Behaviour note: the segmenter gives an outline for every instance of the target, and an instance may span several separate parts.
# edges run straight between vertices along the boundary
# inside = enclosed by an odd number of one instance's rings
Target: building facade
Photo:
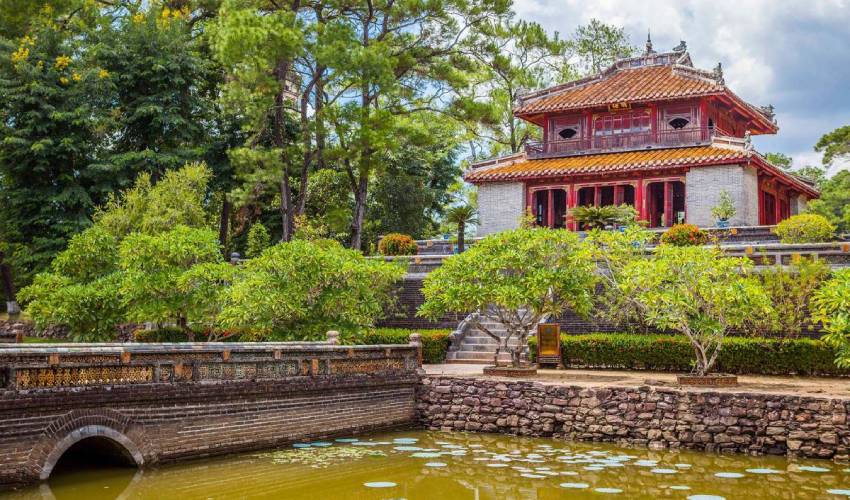
[[[463,178],[477,186],[480,217],[479,236],[517,227],[523,215],[530,212],[539,225],[554,228],[580,229],[570,215],[571,207],[631,204],[650,227],[667,227],[680,221],[703,226],[716,225],[710,210],[717,205],[724,191],[730,195],[737,212],[728,222],[734,226],[771,225],[803,210],[809,200],[819,195],[812,184],[770,163],[752,148],[750,136],[778,132],[772,106],[758,107],[743,101],[725,85],[721,65],[710,71],[694,68],[684,43],[667,53],[656,53],[649,39],[643,55],[621,60],[597,75],[523,95],[516,104],[514,115],[542,128],[542,141],[526,143],[524,152],[475,163]]]

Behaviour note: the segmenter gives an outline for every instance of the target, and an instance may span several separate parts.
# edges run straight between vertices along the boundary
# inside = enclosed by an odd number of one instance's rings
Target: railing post
[[[409,344],[416,347],[417,355],[417,366],[421,368],[423,361],[423,355],[422,348],[421,335],[415,332],[409,335]]]
[[[327,332],[327,343],[330,345],[339,345],[339,333],[340,332],[331,330]]]

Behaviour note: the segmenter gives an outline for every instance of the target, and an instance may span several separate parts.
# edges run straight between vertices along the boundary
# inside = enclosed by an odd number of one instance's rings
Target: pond
[[[850,498],[850,467],[828,461],[790,461],[780,457],[748,457],[690,452],[652,451],[645,449],[485,434],[400,431],[390,433],[298,444],[283,449],[154,467],[139,471],[133,469],[72,467],[56,473],[48,483],[22,490],[0,493],[0,498],[24,499],[51,498],[74,500],[111,498],[142,499],[278,498],[283,499],[478,499],[631,498],[672,498],[702,500],[735,499]]]

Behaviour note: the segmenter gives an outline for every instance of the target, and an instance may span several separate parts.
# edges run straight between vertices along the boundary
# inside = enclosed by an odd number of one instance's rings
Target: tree
[[[190,341],[194,341],[194,335],[189,325],[193,321],[206,319],[209,311],[209,296],[196,294],[207,292],[207,287],[186,287],[187,278],[183,276],[196,265],[221,263],[222,257],[215,232],[208,229],[195,229],[180,225],[171,230],[153,235],[138,233],[129,235],[120,245],[119,258],[121,273],[120,293],[128,308],[127,317],[133,321],[175,322],[187,335]]]
[[[579,60],[579,65],[582,69],[584,74],[587,75],[599,73],[619,59],[629,57],[636,51],[631,44],[628,36],[623,28],[605,24],[597,19],[591,19],[589,24],[580,26],[575,32],[571,40],[572,49]]]
[[[270,237],[267,229],[262,223],[258,222],[252,225],[249,231],[246,250],[246,256],[250,258],[255,258],[262,254],[263,251],[270,246]]]
[[[39,328],[60,325],[67,327],[69,336],[76,341],[108,341],[115,337],[116,327],[125,319],[125,309],[119,292],[121,277],[118,271],[117,240],[110,232],[96,225],[71,238],[67,249],[57,255],[51,264],[49,271],[38,274],[32,284],[19,291],[19,297],[26,305],[26,311]]]
[[[456,225],[457,229],[458,251],[461,254],[465,248],[465,234],[467,225],[476,224],[478,221],[477,215],[477,210],[473,205],[464,204],[449,208],[445,217],[446,222]]]
[[[832,165],[835,159],[847,157],[850,153],[850,125],[840,127],[831,132],[824,135],[819,139],[814,148],[816,152],[820,152],[824,153],[823,160],[824,165]]]
[[[351,332],[370,327],[383,313],[390,300],[395,282],[403,276],[404,270],[400,265],[365,258],[357,251],[344,249],[339,243],[328,240],[312,242],[299,239],[269,247],[262,255],[245,262],[238,278],[224,295],[219,325],[261,339],[294,340],[317,340],[329,329]]]
[[[840,230],[845,232],[850,231],[850,171],[844,170],[838,172],[820,185],[821,197],[808,203],[807,212],[824,216]]]
[[[783,153],[773,152],[763,154],[764,158],[774,165],[786,170],[790,170],[792,166],[793,160],[790,156]]]
[[[517,153],[539,128],[528,123],[514,116],[513,108],[521,94],[553,84],[571,80],[576,76],[568,62],[568,42],[560,39],[557,32],[550,36],[540,24],[519,20],[504,16],[481,24],[467,43],[464,50],[477,64],[472,70],[468,88],[461,91],[461,98],[456,104],[466,119],[473,139],[470,143],[472,157],[493,156],[502,152]],[[476,144],[483,139],[487,145]]]
[[[750,318],[754,328],[765,333],[776,332],[787,338],[793,338],[800,334],[805,323],[815,309],[812,302],[814,294],[830,275],[830,266],[822,261],[805,258],[794,259],[788,269],[774,265],[758,273],[761,283],[772,304],[770,315]]]
[[[506,337],[500,337],[479,321],[475,327],[499,343],[494,360],[497,365],[501,349],[508,349],[510,339],[516,337],[519,343],[510,350],[513,367],[520,366],[522,352],[526,349],[529,332],[545,317],[558,315],[568,308],[585,315],[590,311],[596,281],[592,256],[589,248],[580,244],[577,235],[571,232],[537,229],[518,229],[487,236],[465,252],[446,259],[443,265],[427,276],[422,289],[425,299],[417,314],[426,318],[435,319],[447,313],[475,311],[490,321],[502,323],[507,331]]]
[[[850,366],[850,270],[842,269],[835,272],[830,280],[824,282],[815,294],[813,299],[814,307],[814,319],[822,322],[827,333],[823,339],[836,349],[836,365],[845,368]]]
[[[709,247],[660,245],[651,258],[634,260],[625,266],[619,286],[620,292],[629,297],[639,308],[647,323],[662,330],[672,330],[686,335],[696,354],[695,375],[704,376],[712,369],[722,348],[724,339],[730,328],[742,326],[748,318],[770,314],[770,303],[758,280],[750,275],[752,264],[748,259],[725,257],[720,249]]]
[[[89,216],[97,201],[92,194],[106,178],[99,172],[88,167],[92,161],[95,138],[96,114],[92,104],[102,92],[103,83],[96,71],[88,67],[79,58],[78,41],[70,31],[61,31],[52,24],[38,24],[37,29],[15,42],[0,40],[0,169],[0,187],[4,201],[0,209],[0,239],[27,247],[27,262],[23,263],[27,269],[43,270],[55,254],[65,246],[67,239],[89,225]]]
[[[175,284],[176,279],[167,283],[158,273],[165,270],[151,271],[151,282],[142,267],[145,263],[136,261],[146,257],[136,251],[146,251],[152,266],[163,261],[174,268],[182,265],[170,257],[197,249],[197,239],[179,238],[149,240],[178,227],[184,228],[176,236],[183,235],[190,224],[201,229],[209,226],[203,204],[210,172],[202,165],[188,165],[182,169],[169,172],[153,187],[148,174],[141,174],[135,185],[114,197],[96,213],[94,225],[72,237],[66,249],[54,258],[48,271],[38,274],[31,285],[22,289],[18,295],[38,327],[62,325],[67,327],[72,338],[81,341],[100,341],[113,339],[118,325],[128,319],[127,296],[131,297],[137,304],[147,300],[144,306],[152,309],[153,296],[162,303],[169,303],[162,297],[168,294],[183,294]],[[131,277],[134,283],[127,285],[124,268],[137,272]],[[184,302],[190,305],[197,304],[200,299],[190,295]],[[126,261],[120,262],[118,248],[123,246]],[[159,319],[164,315],[161,308],[154,311]],[[138,283],[139,289],[125,290],[125,285],[132,288]],[[133,238],[126,246],[121,243]],[[211,246],[218,252],[217,243]],[[145,244],[137,250],[136,244]],[[150,295],[141,298],[142,292]]]
[[[203,157],[209,141],[207,130],[214,129],[213,99],[204,92],[217,77],[214,65],[203,58],[198,41],[192,37],[188,4],[179,9],[156,4],[140,10],[130,9],[109,24],[91,34],[87,55],[109,86],[109,120],[110,140],[98,163],[92,167],[109,173],[112,189],[128,187],[140,172],[148,172],[156,181],[168,170],[179,168],[186,163]]]
[[[294,113],[294,59],[303,50],[304,30],[297,17],[302,3],[298,0],[277,3],[258,0],[224,0],[210,35],[216,58],[228,73],[228,80],[224,87],[222,102],[229,109],[238,110],[244,118],[244,128],[250,134],[248,146],[231,150],[231,159],[237,164],[238,174],[248,186],[268,184],[279,188],[283,242],[290,240],[293,234],[295,217],[301,213],[297,209],[300,204],[293,203],[293,192],[290,179],[294,159],[300,154],[295,138],[299,135]],[[301,171],[302,185],[306,185],[307,172]]]

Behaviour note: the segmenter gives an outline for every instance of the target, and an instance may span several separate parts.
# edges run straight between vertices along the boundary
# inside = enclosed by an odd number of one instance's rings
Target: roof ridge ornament
[[[687,51],[687,45],[686,41],[682,40],[681,39],[679,44],[680,45],[678,45],[672,49],[673,52],[678,54],[679,53],[683,53]]]
[[[715,79],[719,85],[725,85],[725,82],[723,74],[722,63],[718,62],[717,66],[714,68],[713,73]]]
[[[758,109],[765,115],[775,124],[777,123],[775,109],[772,104],[769,104],[765,106],[758,106]]]
[[[649,29],[648,28],[647,37],[645,48],[646,49],[643,55],[646,56],[651,55],[656,53],[653,49],[653,45],[651,39],[651,34]]]

